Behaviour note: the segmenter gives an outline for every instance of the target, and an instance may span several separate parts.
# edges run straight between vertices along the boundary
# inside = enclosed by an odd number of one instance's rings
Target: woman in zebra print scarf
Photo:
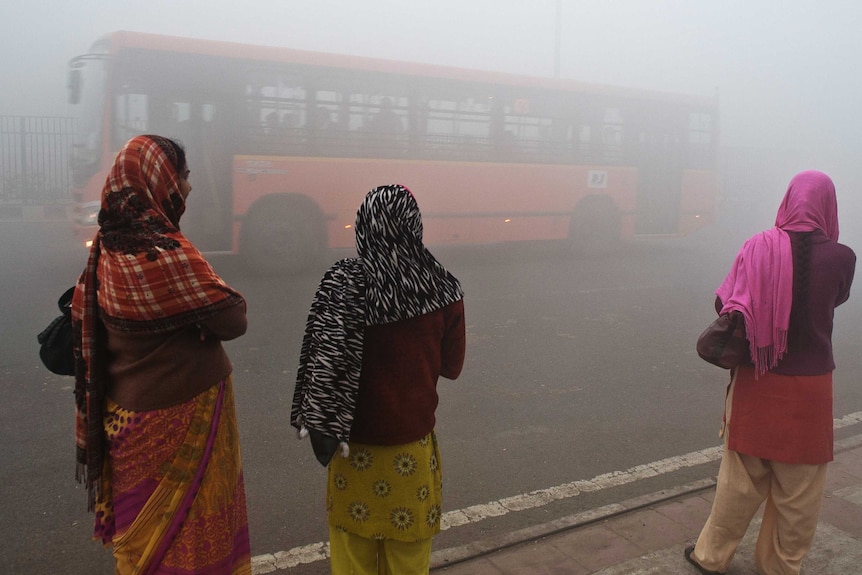
[[[432,536],[440,530],[442,476],[439,451],[434,431],[438,376],[454,379],[460,374],[465,354],[465,329],[462,286],[422,244],[422,218],[414,195],[402,185],[389,185],[370,190],[356,216],[356,244],[358,257],[339,261],[325,273],[312,304],[303,341],[290,420],[302,437],[309,435],[318,460],[329,467],[327,504],[333,572],[368,573],[428,573]],[[339,449],[342,457],[332,457]]]

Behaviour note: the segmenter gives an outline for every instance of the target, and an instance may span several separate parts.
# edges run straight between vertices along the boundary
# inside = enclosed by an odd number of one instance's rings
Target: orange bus
[[[685,234],[711,222],[715,212],[718,106],[715,98],[673,94],[405,62],[118,31],[98,40],[89,52],[70,61],[69,100],[79,108],[79,131],[72,153],[76,230],[85,241],[93,237],[103,181],[119,147],[134,134],[155,133],[177,138],[187,147],[194,188],[182,230],[203,250],[240,253],[255,270],[270,273],[300,270],[328,249],[352,247],[355,212],[366,191],[381,184],[400,183],[412,189],[424,214],[426,244],[443,244],[565,239],[578,248],[589,249],[640,234]]]

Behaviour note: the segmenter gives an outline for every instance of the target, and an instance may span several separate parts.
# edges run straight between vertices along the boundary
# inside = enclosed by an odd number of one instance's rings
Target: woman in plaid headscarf
[[[428,574],[432,538],[440,529],[442,494],[442,466],[435,432],[436,386],[439,376],[457,379],[463,366],[465,347],[463,292],[457,279],[445,269],[423,245],[421,214],[412,193],[401,185],[389,185],[369,191],[355,218],[357,257],[339,261],[324,275],[311,307],[301,351],[291,421],[303,437],[308,434],[318,460],[328,467],[327,506],[330,530],[330,554],[333,574]]]
[[[95,511],[95,538],[113,547],[118,574],[251,574],[245,495],[231,379],[231,364],[220,342],[240,336],[246,331],[246,304],[241,295],[226,285],[178,228],[191,188],[184,150],[176,142],[157,136],[137,136],[121,148],[103,190],[98,232],[89,253],[87,266],[77,282],[72,308],[76,363],[76,433],[78,477],[87,486],[90,509]]]

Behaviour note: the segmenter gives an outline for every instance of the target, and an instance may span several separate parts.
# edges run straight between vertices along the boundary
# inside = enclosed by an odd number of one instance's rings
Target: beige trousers
[[[824,490],[827,464],[813,465],[780,463],[746,455],[725,449],[720,467],[715,497],[710,515],[697,541],[693,556],[703,568],[721,573],[726,571],[752,519],[762,503],[766,502],[755,550],[755,564],[759,575],[799,575],[802,560],[810,547],[816,528]],[[728,396],[727,418],[729,422],[733,383]]]

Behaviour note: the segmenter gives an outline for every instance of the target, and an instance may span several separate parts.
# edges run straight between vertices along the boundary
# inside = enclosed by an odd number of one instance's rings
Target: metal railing
[[[77,119],[68,117],[17,116],[0,116],[0,203],[43,204],[69,201],[69,190],[71,185],[70,156]]]

